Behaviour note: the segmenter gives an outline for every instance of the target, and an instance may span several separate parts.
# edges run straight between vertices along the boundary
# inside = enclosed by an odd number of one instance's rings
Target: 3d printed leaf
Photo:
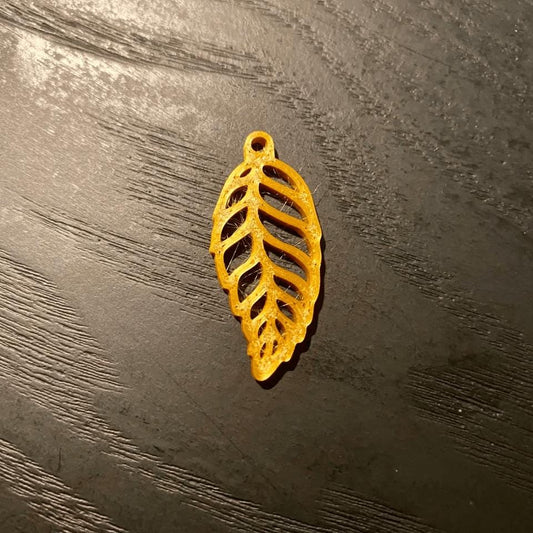
[[[307,328],[313,319],[314,306],[320,290],[321,230],[311,194],[306,184],[296,171],[275,157],[273,140],[267,133],[259,131],[248,135],[244,145],[244,161],[231,174],[225,184],[213,214],[213,227],[210,250],[214,257],[217,274],[222,287],[229,293],[229,301],[232,313],[241,319],[241,326],[248,343],[248,354],[252,360],[252,374],[259,382],[269,378],[281,363],[290,360],[297,344],[304,340]]]

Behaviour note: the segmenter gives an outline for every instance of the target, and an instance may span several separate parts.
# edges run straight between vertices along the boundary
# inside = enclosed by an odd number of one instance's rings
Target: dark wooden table
[[[0,0],[0,532],[212,532],[525,533],[533,530],[533,320],[532,157],[533,5],[531,0],[180,0],[48,0]],[[220,289],[208,249],[213,206],[227,176],[242,159],[242,142],[256,128],[272,134],[280,157],[303,175],[313,192],[324,234],[325,254],[324,291],[315,331],[297,359],[266,388],[251,379],[245,342]]]

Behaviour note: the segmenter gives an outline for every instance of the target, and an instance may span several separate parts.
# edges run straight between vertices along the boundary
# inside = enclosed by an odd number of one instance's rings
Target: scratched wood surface
[[[200,0],[91,0],[0,0],[0,532],[322,532],[415,533],[530,532],[533,527],[533,318],[532,159],[533,3],[529,0]],[[251,379],[245,343],[218,284],[208,248],[211,212],[226,176],[241,160],[243,138],[256,128],[273,135],[279,156],[303,175],[314,194],[325,237],[324,293],[314,334],[294,362],[266,388]]]

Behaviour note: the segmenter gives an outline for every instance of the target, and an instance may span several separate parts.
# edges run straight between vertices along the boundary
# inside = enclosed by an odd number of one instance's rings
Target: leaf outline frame
[[[244,161],[233,170],[224,185],[213,213],[213,228],[211,237],[210,252],[213,256],[219,282],[228,295],[231,311],[241,322],[241,328],[248,343],[248,354],[252,361],[252,374],[256,380],[263,381],[269,378],[281,363],[290,360],[297,344],[305,339],[308,327],[313,319],[315,304],[320,292],[322,255],[321,244],[322,232],[311,193],[303,178],[289,165],[276,158],[272,137],[264,131],[256,131],[247,136],[243,149]],[[271,234],[262,222],[261,216],[274,219],[277,226],[289,228],[299,234],[306,243],[307,253]],[[252,243],[248,258],[231,272],[226,269],[225,253],[248,236]],[[289,200],[299,213],[301,218],[286,213],[268,203],[261,194],[262,188]],[[256,287],[242,300],[239,294],[239,279],[259,265],[262,271]],[[286,255],[303,270],[306,279],[293,272],[278,265],[268,257],[267,247],[275,249]],[[245,211],[244,221],[226,238],[222,237],[227,224],[234,216]],[[286,185],[265,174],[265,167],[273,168],[286,180]],[[275,279],[295,287],[298,298],[288,293]],[[252,307],[265,297],[264,306],[256,316],[252,316]],[[246,193],[232,204],[232,195],[244,188]],[[280,307],[279,302],[291,309],[292,318]]]

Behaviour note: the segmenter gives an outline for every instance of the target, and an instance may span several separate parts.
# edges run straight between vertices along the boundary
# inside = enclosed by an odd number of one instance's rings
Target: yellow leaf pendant
[[[247,341],[253,377],[259,381],[267,380],[282,362],[290,360],[297,344],[304,340],[307,328],[313,320],[314,307],[320,290],[321,246],[321,230],[311,193],[301,176],[289,166],[275,157],[274,144],[270,135],[260,130],[249,134],[244,144],[244,160],[229,176],[223,188],[214,211],[210,251],[214,258],[215,266],[220,284],[227,292],[232,313],[240,319],[243,333]]]

